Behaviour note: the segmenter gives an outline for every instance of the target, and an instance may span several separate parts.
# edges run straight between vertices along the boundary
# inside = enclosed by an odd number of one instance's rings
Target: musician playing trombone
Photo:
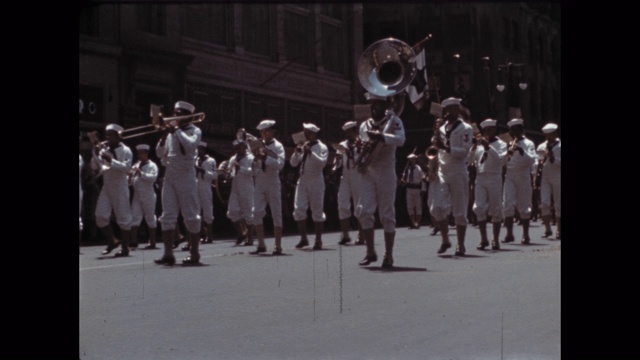
[[[111,211],[115,213],[116,221],[121,231],[121,250],[114,255],[117,257],[129,255],[130,232],[132,219],[128,183],[128,175],[131,169],[132,155],[130,148],[121,142],[121,133],[124,129],[120,125],[110,124],[106,126],[106,143],[97,144],[94,150],[91,165],[93,170],[98,171],[103,177],[104,183],[99,195],[95,212],[96,224],[103,232],[108,242],[107,248],[103,251],[103,255],[108,254],[118,246],[113,234],[110,224]]]
[[[502,219],[502,169],[506,160],[507,144],[496,136],[497,121],[493,119],[487,119],[480,123],[482,134],[473,145],[469,154],[469,159],[477,164],[477,172],[473,210],[477,217],[481,239],[478,249],[483,251],[489,244],[487,233],[487,217],[491,216],[493,235],[491,243],[492,250],[499,250],[499,236]]]
[[[529,233],[529,226],[531,213],[532,199],[531,168],[536,159],[535,146],[533,142],[524,136],[524,130],[523,119],[515,118],[508,122],[509,132],[514,139],[508,146],[506,170],[503,191],[503,203],[502,208],[505,227],[507,230],[507,234],[503,243],[514,242],[513,226],[516,207],[517,208],[522,224],[523,231],[522,244],[529,244],[530,240]]]
[[[437,130],[434,145],[438,150],[438,174],[442,183],[440,189],[441,193],[432,204],[431,212],[439,226],[442,238],[442,244],[437,254],[443,254],[451,245],[448,235],[448,223],[447,219],[449,206],[454,217],[456,226],[457,244],[455,255],[462,256],[467,252],[464,244],[467,224],[467,212],[469,193],[469,181],[466,162],[472,144],[473,130],[471,126],[463,121],[460,116],[461,108],[461,99],[451,97],[442,102],[446,122]]]
[[[165,132],[156,147],[156,153],[167,164],[162,189],[162,214],[159,219],[162,226],[162,233],[164,245],[164,256],[154,261],[158,264],[175,265],[175,258],[173,254],[173,240],[179,211],[182,215],[189,235],[190,255],[181,262],[186,265],[194,265],[199,263],[200,255],[198,250],[201,221],[199,213],[199,206],[195,167],[196,151],[201,139],[201,130],[190,122],[185,121],[172,124],[167,124]],[[184,101],[177,101],[174,106],[174,116],[184,116],[193,114],[195,109],[193,105]]]
[[[397,147],[403,145],[405,141],[405,133],[402,121],[393,111],[393,98],[379,96],[366,92],[365,97],[371,104],[371,117],[362,123],[360,127],[360,139],[364,142],[377,142],[374,150],[375,156],[368,155],[369,163],[362,173],[360,191],[360,199],[355,213],[361,224],[366,244],[366,257],[358,264],[365,266],[377,261],[377,256],[374,245],[374,215],[377,207],[384,230],[385,252],[382,264],[383,269],[393,267],[393,249],[395,237],[395,200],[397,183],[398,179],[395,171],[396,159],[395,155]]]
[[[543,159],[540,196],[541,202],[541,214],[543,223],[545,227],[545,233],[543,237],[550,238],[552,234],[550,223],[551,217],[551,201],[552,195],[556,219],[556,239],[561,239],[561,188],[560,184],[561,176],[561,146],[557,131],[558,125],[554,123],[548,123],[542,128],[546,141],[538,146],[538,151],[545,154]]]

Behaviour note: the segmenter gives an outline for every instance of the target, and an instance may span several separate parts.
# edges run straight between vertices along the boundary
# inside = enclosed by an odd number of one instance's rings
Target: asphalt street
[[[272,256],[273,238],[267,238],[268,254],[249,255],[256,247],[236,246],[233,240],[216,239],[213,244],[200,245],[202,267],[158,266],[152,261],[162,256],[162,250],[134,250],[126,259],[101,255],[102,246],[83,247],[79,256],[79,354],[81,359],[434,359],[560,359],[561,241],[543,239],[543,226],[539,221],[531,224],[531,245],[520,245],[521,227],[515,229],[516,243],[501,244],[501,251],[479,251],[479,229],[468,226],[465,257],[454,256],[455,245],[442,255],[437,254],[441,235],[431,236],[428,226],[417,230],[398,228],[396,237],[393,270],[382,270],[380,266],[384,249],[382,230],[376,230],[376,248],[379,260],[365,268],[357,264],[365,255],[365,246],[338,246],[339,233],[324,234],[324,250],[295,249],[298,237],[284,237],[284,256]],[[178,249],[175,253],[178,262],[188,254]],[[450,228],[451,241],[455,244],[455,229]]]

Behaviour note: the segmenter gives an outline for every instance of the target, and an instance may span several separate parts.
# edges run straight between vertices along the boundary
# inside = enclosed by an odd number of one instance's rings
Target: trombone
[[[164,131],[169,126],[181,126],[188,123],[195,124],[202,122],[205,118],[205,114],[202,112],[195,114],[171,117],[154,116],[151,124],[136,127],[123,130],[121,133],[122,140],[130,139],[146,135]]]

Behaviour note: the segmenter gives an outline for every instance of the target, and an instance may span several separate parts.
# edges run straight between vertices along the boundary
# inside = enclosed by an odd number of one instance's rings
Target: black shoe
[[[129,256],[129,250],[120,250],[113,256],[116,257],[125,257]]]
[[[362,238],[358,238],[354,244],[355,245],[365,245],[365,240]]]
[[[148,250],[153,249],[158,249],[156,245],[153,245],[149,244],[145,246],[144,249]]]
[[[191,245],[187,244],[185,245],[180,249],[183,251],[188,251],[190,250],[190,246]]]
[[[266,247],[267,246],[263,247],[258,246],[256,250],[252,252],[250,252],[250,254],[255,255],[260,254],[258,253],[263,253],[267,251]]]
[[[348,238],[343,238],[340,240],[338,244],[341,245],[346,245],[346,244],[351,242],[351,239],[347,237]]]
[[[172,256],[168,257],[164,256],[160,259],[154,260],[154,261],[156,264],[173,266],[175,263],[175,257]]]
[[[489,246],[489,242],[487,241],[482,241],[478,247],[476,248],[479,250],[485,250],[486,247]]]
[[[555,239],[559,240],[561,239],[561,235],[559,231],[556,233]]]
[[[273,250],[272,255],[281,255],[283,253],[281,248],[277,248]]]
[[[120,245],[115,243],[113,244],[109,244],[106,249],[101,253],[104,255],[106,255],[110,253]]]
[[[376,262],[377,260],[377,254],[372,254],[374,255],[366,255],[364,259],[359,263],[360,266],[364,266],[368,265],[373,262]]]
[[[503,241],[501,242],[505,243],[509,243],[514,241],[514,236],[512,235],[507,235]]]
[[[194,257],[192,255],[188,255],[185,259],[182,260],[182,264],[188,266],[196,265],[200,264],[199,262],[200,256]]]
[[[455,252],[455,256],[464,256],[466,251],[465,247],[463,246],[458,246]]]
[[[551,231],[545,231],[544,236],[543,234],[542,238],[551,238],[553,234],[553,232]]]
[[[393,266],[393,259],[385,256],[383,259],[381,266],[383,268],[392,268]]]
[[[411,225],[407,228],[410,229],[415,229],[417,228],[413,225]]]
[[[497,240],[493,240],[495,241],[492,241],[492,250],[500,250],[500,246],[498,241]]]
[[[250,241],[249,239],[244,242],[244,246],[253,246],[253,242],[252,238]]]
[[[431,236],[435,236],[439,231],[439,229],[437,228],[433,228],[432,232],[430,234]]]
[[[241,244],[247,239],[247,235],[242,235],[244,236],[239,236],[236,240],[236,245],[240,245]]]
[[[443,243],[439,249],[437,253],[440,254],[444,253],[445,251],[451,247],[451,244],[449,243]]]
[[[309,243],[307,239],[301,239],[299,243],[295,246],[298,250],[299,249],[301,248],[309,245]]]
[[[322,242],[320,241],[315,241],[313,248],[313,250],[321,250],[322,248]]]
[[[524,245],[529,245],[530,243],[530,238],[526,237],[522,239],[521,242]]]

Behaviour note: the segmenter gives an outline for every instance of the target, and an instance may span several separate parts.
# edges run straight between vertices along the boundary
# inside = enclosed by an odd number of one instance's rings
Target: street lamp
[[[516,109],[518,114],[520,113],[520,94],[514,89],[518,88],[522,91],[526,90],[528,86],[525,75],[524,74],[525,64],[521,63],[512,63],[508,58],[506,63],[497,66],[497,76],[495,88],[498,93],[506,93],[508,107]],[[484,62],[484,71],[487,73],[488,89],[492,88],[491,87],[489,57],[485,56],[480,59]]]

